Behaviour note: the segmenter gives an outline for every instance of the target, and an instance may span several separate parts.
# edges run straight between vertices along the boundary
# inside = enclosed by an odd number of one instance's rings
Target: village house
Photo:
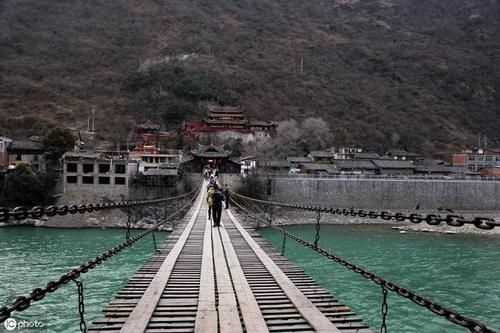
[[[256,169],[257,165],[257,161],[255,156],[251,155],[249,156],[242,156],[240,159],[241,166],[240,173],[243,177],[244,176],[254,173]]]
[[[111,197],[116,197],[121,195],[128,196],[128,187],[131,175],[137,173],[137,163],[133,161],[128,161],[128,152],[94,152],[78,151],[76,152],[67,152],[63,157],[63,184],[64,192],[90,192]]]
[[[493,148],[470,150],[465,150],[459,153],[453,154],[453,166],[458,166],[463,167],[470,173],[479,173],[481,170],[486,169],[482,174],[488,174],[487,169],[492,170],[491,173],[495,174],[495,168],[500,168],[500,147],[498,148]]]
[[[389,159],[405,161],[415,162],[420,156],[419,154],[400,149],[390,149],[392,150],[388,150],[385,154],[385,157]]]
[[[275,160],[258,160],[257,163],[257,169],[259,173],[264,174],[288,174],[290,169],[290,163],[286,160],[277,159]]]
[[[288,157],[287,158],[287,162],[288,160],[290,167],[290,171],[288,171],[292,174],[296,174],[301,172],[301,166],[305,164],[308,164],[313,163],[312,159],[308,157],[300,157],[290,156]]]
[[[356,153],[355,152],[353,160],[373,160],[380,159],[380,157],[377,153],[365,152],[359,152],[361,153]]]
[[[0,136],[0,169],[8,167],[9,161],[8,155],[7,148],[10,144],[12,141],[12,139],[6,137]]]
[[[334,158],[337,159],[354,159],[356,154],[362,153],[362,148],[356,147],[341,147],[336,150]]]
[[[329,150],[324,150],[320,151],[312,151],[306,156],[309,158],[315,163],[331,163],[335,156],[334,152],[333,152]]]
[[[331,164],[321,163],[305,163],[300,165],[301,174],[313,175],[318,176],[327,176],[337,174],[338,172],[335,166]]]
[[[10,168],[14,167],[21,164],[26,164],[31,166],[34,171],[40,172],[44,172],[46,169],[46,161],[43,155],[45,151],[42,141],[31,139],[27,140],[14,140],[7,146],[8,162]]]
[[[364,160],[344,159],[339,160],[334,160],[333,163],[337,169],[340,174],[350,174],[355,175],[376,174],[379,169],[371,160]]]
[[[386,175],[410,175],[414,174],[415,166],[410,161],[400,160],[381,159],[379,160],[371,160],[374,165],[378,167],[377,174]]]

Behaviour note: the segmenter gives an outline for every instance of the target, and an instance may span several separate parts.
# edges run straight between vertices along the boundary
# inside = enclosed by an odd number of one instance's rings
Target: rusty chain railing
[[[178,199],[184,198],[186,194],[167,198],[155,199],[133,200],[106,203],[84,204],[58,205],[44,206],[36,206],[29,208],[24,206],[20,206],[10,210],[5,207],[0,207],[0,222],[6,222],[11,219],[18,220],[24,220],[30,218],[39,218],[45,216],[52,217],[57,215],[62,216],[69,214],[73,215],[79,213],[81,214],[106,210],[122,208],[127,208],[158,204]]]
[[[495,331],[486,327],[486,325],[477,320],[460,315],[457,311],[445,307],[428,298],[424,297],[409,289],[400,286],[390,281],[342,258],[280,227],[257,215],[252,213],[247,209],[233,199],[231,199],[234,205],[243,211],[248,215],[254,218],[264,222],[271,228],[283,234],[301,244],[354,272],[370,280],[380,286],[385,290],[394,292],[402,297],[410,300],[416,304],[425,308],[437,315],[445,318],[449,321],[457,325],[467,328],[470,332],[479,333],[495,333]],[[381,333],[386,329],[386,324],[387,308],[382,307],[382,320]],[[244,199],[246,198],[264,203],[267,201],[247,197],[234,193],[239,197]],[[384,300],[387,298],[384,294]]]
[[[163,199],[147,200],[151,203],[144,203],[144,201],[138,201],[124,202],[120,207],[129,207],[124,204],[129,203],[133,206],[137,206],[168,201],[170,200],[184,198],[195,193],[184,205],[161,222],[145,230],[139,234],[129,239],[87,262],[82,264],[78,267],[60,276],[59,279],[48,282],[45,287],[33,289],[29,294],[17,297],[10,305],[6,306],[0,307],[0,324],[10,317],[12,312],[17,311],[24,311],[34,302],[42,300],[46,295],[55,291],[60,287],[78,278],[81,274],[85,273],[106,261],[126,248],[131,246],[141,239],[157,230],[164,223],[186,209],[196,198],[201,186],[201,185],[187,193],[176,197]],[[111,207],[114,208],[120,208],[118,207]]]
[[[398,221],[399,222],[408,221],[416,224],[424,222],[430,225],[439,225],[445,223],[450,226],[457,227],[467,225],[471,225],[483,230],[490,230],[500,226],[500,222],[488,217],[476,217],[466,218],[461,215],[453,214],[442,215],[438,214],[433,214],[405,213],[399,212],[393,213],[385,211],[377,211],[371,210],[369,211],[361,209],[333,208],[317,206],[310,206],[306,205],[263,200],[250,197],[234,192],[233,193],[235,196],[258,203],[293,209],[347,216],[366,218]]]

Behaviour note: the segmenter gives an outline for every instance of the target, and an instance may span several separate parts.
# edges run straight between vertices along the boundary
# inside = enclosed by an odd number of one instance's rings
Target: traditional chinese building
[[[233,150],[225,146],[205,145],[197,144],[199,145],[191,150],[191,158],[187,159],[183,162],[183,169],[188,172],[202,172],[203,169],[208,166],[212,168],[217,169],[222,173],[240,173],[241,165],[239,160],[231,157]]]
[[[233,106],[208,103],[206,106],[206,114],[202,121],[184,122],[182,130],[184,136],[193,138],[197,135],[203,133],[225,132],[229,131],[244,134],[248,134],[253,133],[260,137],[265,136],[269,136],[269,134],[276,126],[273,122],[265,121],[248,120],[241,106]]]
[[[213,104],[207,105],[207,114],[204,119],[204,123],[209,127],[215,128],[234,129],[246,129],[248,126],[248,121],[242,111],[242,108],[239,106],[222,106]]]

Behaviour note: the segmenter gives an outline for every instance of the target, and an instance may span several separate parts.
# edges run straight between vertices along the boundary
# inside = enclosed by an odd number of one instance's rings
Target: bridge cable
[[[77,213],[83,214],[105,210],[124,208],[137,207],[164,203],[170,201],[180,199],[186,196],[187,194],[166,198],[152,199],[147,199],[131,200],[116,202],[99,203],[91,204],[73,204],[56,206],[58,205],[42,206],[34,206],[30,208],[23,206],[16,207],[11,210],[5,207],[0,207],[0,222],[8,222],[11,218],[18,221],[30,218],[37,219],[45,216],[52,217],[57,215],[62,216],[69,214],[73,215]]]
[[[386,319],[388,311],[387,296],[388,292],[387,289],[382,286],[382,294],[381,313],[381,319],[382,317],[381,324],[380,333],[387,333],[387,330]]]
[[[129,206],[127,209],[127,216],[126,231],[126,235],[125,239],[127,242],[130,238],[131,220],[131,209]]]
[[[314,242],[314,246],[317,247],[320,239],[320,230],[321,226],[320,223],[321,217],[321,213],[319,210],[317,213],[316,220],[316,224],[315,229],[316,227],[316,232]]]
[[[79,327],[80,325],[80,330],[82,333],[86,333],[87,332],[87,328],[84,316],[85,311],[84,298],[83,284],[82,282],[75,279],[72,279],[75,283],[77,285],[78,293],[78,304],[80,320]]]
[[[310,206],[299,204],[270,201],[249,197],[233,191],[234,195],[243,199],[256,203],[294,209],[309,211],[318,211],[324,213],[356,217],[399,221],[398,222],[408,221],[416,224],[424,222],[430,225],[439,225],[443,222],[450,226],[457,227],[466,225],[471,225],[483,230],[490,230],[500,226],[500,222],[492,218],[479,216],[475,217],[465,218],[461,215],[453,214],[442,215],[436,214],[429,214],[425,215],[417,213],[403,213],[401,212],[393,213],[385,211],[368,211],[361,209],[334,208],[317,206]]]
[[[486,327],[486,325],[477,320],[466,317],[454,310],[441,305],[428,298],[424,297],[409,289],[400,286],[390,281],[344,259],[318,246],[318,247],[302,238],[274,224],[268,224],[268,227],[286,235],[286,236],[307,247],[335,262],[340,264],[349,270],[361,275],[387,290],[397,293],[401,297],[409,299],[416,304],[425,308],[437,315],[444,317],[449,321],[457,325],[467,328],[470,332],[479,333],[494,333],[496,332]],[[261,217],[251,213],[248,210],[233,199],[231,199],[234,205],[239,208],[252,217],[267,222],[267,220],[261,218]]]
[[[60,276],[59,279],[50,281],[42,288],[35,288],[27,295],[18,296],[9,306],[0,307],[0,324],[10,317],[12,312],[17,311],[23,311],[30,307],[32,303],[43,299],[46,295],[55,291],[60,287],[79,277],[90,270],[101,264],[122,251],[126,248],[132,246],[138,241],[159,228],[159,226],[166,222],[166,220],[145,230],[139,234],[105,252],[91,260],[68,272]],[[174,198],[183,198],[195,193],[184,205],[168,217],[168,220],[179,214],[192,204],[197,197],[198,193],[201,188],[201,184],[189,192]],[[159,199],[164,203],[165,199]]]

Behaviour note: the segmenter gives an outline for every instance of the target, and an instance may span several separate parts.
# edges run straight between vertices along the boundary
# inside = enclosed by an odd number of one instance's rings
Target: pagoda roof
[[[148,119],[145,123],[141,124],[138,125],[139,128],[146,129],[159,129],[161,125],[155,124],[150,120]]]
[[[209,116],[214,117],[237,117],[244,118],[245,116],[244,114],[240,113],[215,113],[211,111],[209,111],[208,114]]]
[[[197,147],[192,149],[191,152],[192,155],[199,157],[209,158],[228,157],[232,154],[232,150],[224,147],[225,146],[217,146],[212,144],[208,145],[204,145],[198,144],[198,146]]]
[[[240,105],[224,105],[224,106],[216,104],[209,104],[208,103],[207,108],[210,112],[219,113],[242,113],[242,109]]]
[[[245,119],[239,120],[226,120],[212,119],[204,118],[204,121],[209,124],[221,124],[240,125],[246,125],[248,122],[249,121]]]

